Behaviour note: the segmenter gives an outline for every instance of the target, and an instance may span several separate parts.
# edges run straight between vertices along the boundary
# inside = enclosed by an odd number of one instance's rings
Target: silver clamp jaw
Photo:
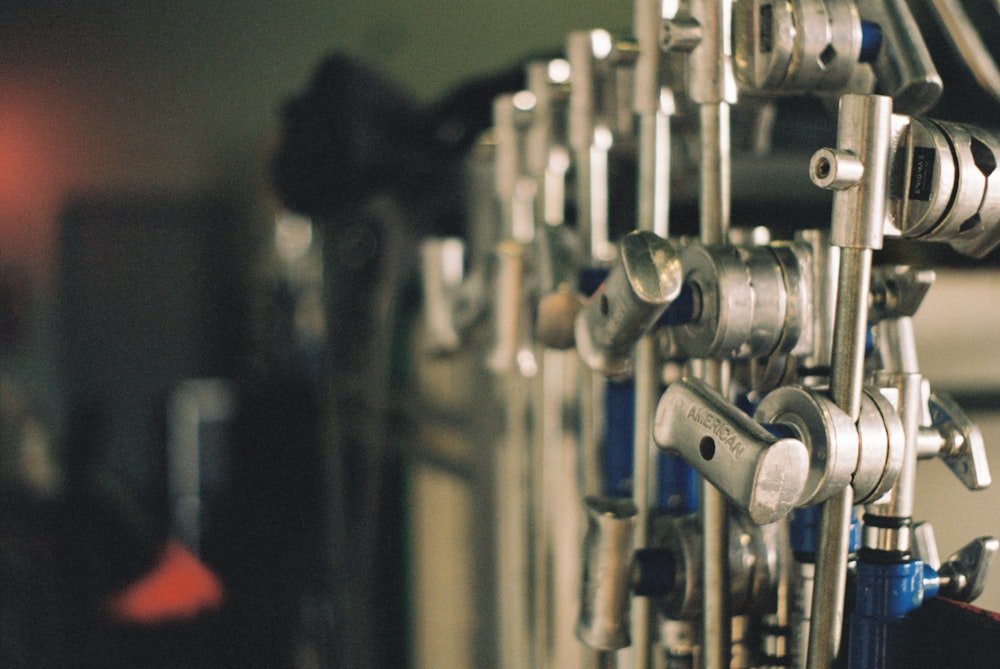
[[[687,379],[671,384],[658,403],[652,438],[662,450],[680,455],[753,520],[761,525],[779,520],[795,508],[819,503],[850,484],[859,503],[879,498],[895,484],[902,461],[904,439],[898,415],[878,391],[867,387],[863,394],[861,416],[857,425],[822,392],[790,385],[774,391],[761,402],[752,420],[733,406],[730,402],[700,381]]]
[[[887,233],[920,240],[946,242],[960,253],[980,259],[1000,244],[1000,174],[997,169],[1000,158],[1000,140],[993,133],[971,126],[919,118],[898,117],[894,118],[895,140],[891,165]]]

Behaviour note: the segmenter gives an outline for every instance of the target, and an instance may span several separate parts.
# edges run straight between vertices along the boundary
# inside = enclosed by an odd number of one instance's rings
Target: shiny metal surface
[[[943,394],[931,393],[929,400],[929,408],[932,425],[944,438],[944,444],[938,455],[966,487],[970,490],[979,490],[987,487],[992,483],[982,433],[978,427],[951,398]]]
[[[859,0],[858,5],[862,18],[873,22],[880,26],[882,33],[882,47],[873,65],[878,83],[877,92],[892,97],[895,110],[899,113],[914,115],[924,113],[936,103],[943,91],[943,83],[919,28],[907,3],[903,0]]]
[[[588,527],[585,543],[583,581],[577,637],[590,647],[599,650],[616,650],[629,645],[628,603],[632,539],[635,523],[636,507],[631,501],[591,497],[587,499]]]
[[[469,276],[444,274],[457,251],[428,253],[424,277],[427,314],[440,353],[460,350],[474,333],[460,306],[475,289],[492,305],[492,365],[508,406],[502,448],[496,449],[500,531],[508,536],[497,544],[502,666],[677,666],[722,669],[764,663],[831,669],[839,648],[848,565],[848,534],[855,504],[868,504],[869,514],[906,519],[913,513],[916,457],[940,456],[971,489],[990,482],[981,433],[951,400],[928,391],[918,369],[911,320],[933,281],[933,272],[903,267],[871,268],[884,235],[949,243],[964,254],[979,255],[1000,244],[1000,139],[970,126],[914,117],[940,94],[940,82],[906,5],[899,0],[738,1],[700,0],[678,3],[636,0],[634,38],[621,38],[599,29],[571,34],[567,44],[568,70],[552,71],[552,60],[528,64],[528,90],[500,96],[494,106],[496,232],[470,261]],[[783,180],[759,174],[785,162],[782,129],[782,96],[816,94],[827,101],[841,92],[836,146],[817,149],[799,175],[832,192],[831,231],[796,230],[815,223],[780,203],[774,230],[796,229],[794,242],[730,238],[731,159],[742,154],[756,183]],[[578,634],[598,651],[573,650],[560,635],[565,615],[565,579],[580,543],[570,547],[578,498],[602,492],[607,422],[603,398],[609,377],[634,381],[632,477],[616,472],[616,483],[632,500],[589,500],[590,523]],[[657,509],[657,446],[688,461],[702,476],[699,514],[665,519]],[[664,541],[677,559],[671,595],[657,602],[631,595],[627,573],[633,551]],[[782,519],[795,508],[822,504],[814,564],[797,564],[781,578],[779,556],[792,552]],[[870,525],[864,532],[866,548],[904,553],[918,544],[907,529]],[[684,285],[694,294],[691,322],[660,329],[656,321]],[[860,62],[863,18],[880,20],[885,40],[873,66]],[[964,594],[979,575],[957,557],[942,575],[942,586]],[[669,237],[672,204],[688,218],[697,204],[698,241]],[[576,284],[581,269],[612,269],[603,286],[585,303]],[[736,96],[732,57],[742,86],[739,113],[729,118]],[[871,325],[877,325],[877,355],[864,357]],[[752,421],[736,407],[757,406]],[[768,182],[764,199],[785,186]],[[759,635],[767,623],[782,627]]]
[[[792,427],[809,450],[810,466],[806,482],[796,506],[806,506],[821,502],[844,487],[850,485],[858,467],[860,448],[858,431],[853,420],[829,399],[820,393],[796,386],[784,386],[769,393],[758,406],[754,416],[756,421],[763,424],[779,424]]]
[[[809,455],[804,444],[799,439],[777,438],[736,409],[719,394],[700,381],[690,379],[673,383],[663,395],[657,407],[653,436],[657,444],[666,451],[680,454],[732,502],[758,524],[774,522],[792,510],[803,494],[809,472]]]
[[[735,102],[735,88],[729,51],[729,31],[731,24],[731,6],[729,0],[694,0],[688,4],[691,16],[700,26],[700,40],[687,57],[686,93],[698,107],[699,171],[698,205],[699,209],[699,241],[704,245],[725,244],[728,238],[731,209],[731,162],[730,103]],[[726,556],[728,552],[728,510],[722,494],[706,481],[701,486],[702,547],[704,559],[702,575],[704,589],[700,639],[702,664],[705,669],[724,669],[729,666],[731,654],[731,617],[727,600],[730,577]],[[727,362],[705,360],[703,380],[723,394],[729,390],[729,371]]]
[[[904,448],[897,481],[886,494],[866,508],[866,513],[906,520],[892,531],[869,538],[871,527],[865,526],[864,546],[884,551],[893,551],[904,555],[910,552],[912,542],[911,529],[916,490],[920,427],[925,418],[924,381],[919,372],[915,340],[910,315],[881,322],[879,329],[882,348],[887,349],[883,354],[885,370],[876,377],[881,387],[893,390],[894,406],[899,417],[904,436]]]
[[[817,186],[834,190],[831,231],[831,243],[841,248],[866,249],[881,248],[886,205],[892,132],[892,100],[884,96],[870,96],[849,94],[841,97],[838,119],[837,147],[833,150],[821,149],[810,163],[810,176]],[[862,177],[850,180],[829,179],[837,162],[830,163],[830,156],[846,159],[849,164],[860,163]],[[853,177],[857,173],[856,168],[848,168]],[[861,281],[862,277],[852,276],[851,280]]]
[[[808,625],[808,641],[806,653],[806,666],[810,669],[826,669],[831,666],[839,651],[844,614],[844,594],[847,577],[847,558],[849,547],[849,536],[853,510],[853,488],[846,487],[829,498],[823,505],[819,528],[820,542],[813,574],[811,609]]]
[[[593,369],[611,377],[623,377],[632,371],[632,355],[635,345],[680,292],[682,282],[681,265],[675,246],[651,232],[636,231],[626,236],[621,242],[620,263],[614,267],[606,280],[585,305],[576,319],[575,329],[577,350],[584,361]]]
[[[808,266],[811,272],[811,288],[808,300],[811,306],[812,317],[809,321],[811,328],[811,348],[805,355],[803,362],[805,367],[815,369],[829,367],[832,355],[833,324],[835,319],[836,299],[839,265],[839,248],[830,244],[828,232],[817,230],[804,230],[796,233],[795,238],[797,242],[808,246],[810,261]]]
[[[668,104],[673,101],[668,81],[664,81],[662,63],[667,56],[660,51],[660,27],[665,6],[661,0],[636,0],[634,14],[634,33],[637,37],[637,58],[634,71],[632,108],[638,118],[637,230],[650,232],[669,239],[669,218],[671,151],[671,139]],[[635,536],[634,547],[638,551],[648,545],[652,508],[656,497],[657,463],[654,444],[651,438],[653,413],[660,383],[656,344],[651,335],[645,335],[637,345],[635,378],[636,398],[633,451],[633,497],[639,507],[639,528]],[[650,602],[643,598],[635,598],[632,613],[634,644],[632,660],[633,669],[646,669],[653,665],[656,618]]]
[[[855,502],[860,504],[879,499],[896,484],[905,458],[906,444],[905,430],[899,413],[879,389],[867,385],[863,390],[862,403],[857,424],[862,446],[858,465],[852,484]]]
[[[907,129],[894,153],[892,172],[893,192],[890,209],[890,221],[904,237],[949,243],[956,251],[974,257],[981,257],[1000,244],[1000,175],[995,174],[1000,157],[1000,140],[991,132],[970,126],[916,118],[909,121]]]
[[[838,121],[838,150],[851,152],[861,159],[864,170],[863,178],[855,185],[835,191],[831,223],[831,243],[841,248],[831,367],[830,394],[835,403],[854,420],[860,415],[863,380],[864,345],[873,249],[881,247],[888,178],[892,101],[886,97],[846,95],[841,98]],[[854,489],[846,487],[826,501],[821,511],[807,661],[808,669],[827,669],[838,654],[842,624],[850,527]],[[813,169],[813,181],[824,176]]]
[[[820,0],[796,0],[792,2],[772,2],[768,0],[738,0],[733,9],[734,58],[736,75],[741,84],[753,90],[784,94],[814,92],[843,92],[851,82],[859,63],[862,41],[861,21],[857,6],[850,2],[824,2]]]
[[[694,358],[719,357],[735,359],[764,358],[773,354],[802,353],[811,346],[811,321],[811,270],[802,266],[808,250],[789,245],[724,247],[708,247],[691,243],[680,252],[686,282],[694,291],[698,305],[695,319],[690,323],[674,328],[672,335],[677,346],[684,353]]]
[[[787,568],[775,548],[775,538],[780,529],[778,524],[760,526],[730,507],[727,562],[731,577],[727,596],[732,615],[760,614],[776,607],[780,570]],[[675,566],[672,587],[665,593],[652,599],[656,606],[668,620],[697,622],[701,614],[703,582],[701,576],[704,558],[702,552],[701,523],[696,515],[678,516],[661,515],[654,518],[650,541],[653,547],[671,552]]]

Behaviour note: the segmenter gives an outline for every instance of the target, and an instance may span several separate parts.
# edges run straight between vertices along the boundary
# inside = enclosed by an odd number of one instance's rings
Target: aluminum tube
[[[906,436],[906,448],[900,475],[891,497],[891,505],[888,510],[892,516],[912,517],[915,497],[916,473],[919,433],[923,415],[922,377],[918,372],[918,365],[915,336],[911,317],[903,317],[893,322],[901,363],[900,404],[898,408],[903,423]]]
[[[633,456],[633,499],[638,512],[633,537],[633,548],[637,550],[648,546],[650,523],[650,509],[655,498],[655,460],[651,454],[655,447],[651,436],[657,391],[655,344],[652,338],[647,335],[640,340],[636,346],[634,433]],[[631,607],[632,649],[633,666],[637,669],[651,667],[651,653],[653,637],[653,616],[650,597],[633,597]]]
[[[669,226],[670,134],[669,115],[662,110],[640,116],[638,187],[638,229],[651,231],[664,238],[669,237]]]
[[[843,619],[850,531],[853,507],[853,488],[846,486],[823,504],[819,526],[819,549],[817,553],[813,585],[812,603],[809,627],[809,645],[806,665],[808,669],[831,669],[839,649]]]
[[[633,33],[636,37],[639,51],[635,67],[634,110],[643,118],[654,113],[659,109],[660,63],[662,56],[660,44],[660,32],[663,16],[663,0],[635,0],[633,20],[634,20]]]
[[[868,507],[869,513],[900,518],[912,518],[915,495],[916,471],[921,420],[923,416],[922,376],[918,374],[897,374],[888,379],[899,391],[899,403],[897,407],[904,429],[905,439],[905,448],[899,478],[882,503]],[[910,551],[912,543],[909,526],[895,531],[898,536],[894,541],[896,545],[879,547],[904,552]]]
[[[669,175],[670,155],[669,119],[660,107],[660,60],[662,56],[659,40],[662,11],[662,0],[636,0],[634,15],[640,54],[636,63],[634,108],[639,117],[638,215],[637,228],[668,238]],[[634,549],[645,548],[648,544],[650,509],[655,498],[656,460],[651,454],[655,449],[651,436],[658,386],[655,343],[648,334],[639,341],[635,355],[635,406],[633,460],[633,499],[638,511],[633,544]],[[632,666],[636,669],[648,669],[652,664],[653,626],[654,616],[649,598],[633,596],[631,609],[632,647]]]
[[[528,530],[531,554],[528,562],[531,566],[530,585],[532,594],[531,609],[534,667],[549,667],[553,637],[550,625],[553,613],[553,594],[549,569],[552,549],[552,539],[548,522],[548,508],[551,503],[547,480],[547,455],[553,430],[550,421],[561,414],[552,415],[548,399],[550,371],[545,350],[538,346],[536,356],[540,363],[538,372],[531,381],[533,386],[531,392],[531,415],[533,419],[529,421],[530,440],[529,469],[527,476],[529,503]]]
[[[835,403],[856,421],[859,416],[864,375],[864,362],[868,307],[871,276],[872,248],[841,248],[837,301],[837,312],[834,325],[830,394]]]
[[[724,102],[716,104],[706,104],[699,107],[701,129],[700,136],[700,182],[699,205],[701,226],[700,231],[700,241],[706,245],[726,244],[730,217],[730,121],[729,105]]]
[[[883,322],[879,328],[884,334],[883,342],[891,351],[886,373],[880,377],[882,382],[889,384],[898,391],[897,411],[902,421],[905,437],[905,448],[898,480],[881,503],[870,505],[866,511],[870,513],[900,518],[912,518],[915,498],[916,471],[919,448],[920,428],[923,415],[923,379],[919,373],[914,332],[910,316]],[[892,532],[890,546],[878,546],[889,550],[907,552],[911,550],[912,542],[909,525]]]
[[[730,577],[728,567],[728,518],[727,503],[722,493],[703,479],[701,494],[703,532],[702,537],[703,560],[702,653],[704,669],[729,669],[731,654],[731,618],[727,597]],[[723,244],[727,241],[730,209],[729,105],[723,102],[704,104],[699,107],[701,127],[700,134],[701,155],[699,204],[700,218],[700,241],[706,245]],[[725,394],[728,386],[727,364],[721,361],[705,360],[703,378],[709,385]]]
[[[703,592],[702,613],[702,668],[707,669],[728,669],[730,665],[731,647],[731,614],[728,599],[730,587],[728,540],[728,504],[723,494],[703,478],[701,484],[701,516],[703,528],[702,543],[703,556],[702,565]],[[709,385],[723,392],[728,386],[728,364],[722,361],[705,360],[702,378]]]
[[[545,639],[545,655],[538,659],[538,666],[550,667],[581,666],[583,649],[575,638],[574,633],[580,601],[583,531],[579,515],[565,511],[577,507],[584,496],[581,492],[575,443],[567,435],[563,409],[568,395],[576,385],[576,355],[571,351],[547,349],[541,352],[542,364],[540,368],[542,404],[541,425],[535,422],[535,429],[541,431],[541,468],[534,471],[534,492],[541,503],[541,516],[536,518],[535,539],[545,548],[536,547],[535,594],[547,593],[548,611],[536,607],[536,616],[543,612],[548,616],[543,626],[536,623],[536,633]]]
[[[853,488],[847,486],[825,502],[821,511],[814,589],[809,634],[807,669],[829,669],[838,653],[842,627],[853,497]],[[863,383],[864,359],[872,253],[871,248],[841,248],[837,302],[832,355],[831,397],[855,422],[859,418]]]
[[[888,332],[895,354],[896,367],[889,370],[903,374],[919,374],[919,365],[917,353],[916,341],[913,329],[912,317],[903,317],[889,322],[884,329]]]
[[[889,154],[892,125],[892,99],[882,96],[843,95],[840,102],[837,151],[824,156],[818,151],[811,164],[813,183],[835,190],[832,212],[831,242],[840,248],[838,287],[834,326],[830,394],[835,403],[856,422],[860,414],[864,369],[864,359],[873,249],[881,248],[887,196]],[[853,488],[846,487],[825,502],[821,511],[807,663],[808,669],[829,669],[838,653],[842,626],[853,496]],[[842,175],[836,162],[844,160]]]

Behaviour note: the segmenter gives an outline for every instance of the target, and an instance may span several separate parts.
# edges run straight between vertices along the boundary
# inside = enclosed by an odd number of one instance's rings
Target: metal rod
[[[654,499],[654,461],[650,450],[655,447],[651,439],[652,421],[655,409],[657,385],[655,344],[650,336],[645,336],[639,342],[636,349],[635,374],[635,405],[633,457],[633,499],[638,511],[633,539],[634,550],[648,546],[649,536],[650,510]],[[633,667],[638,668],[651,666],[651,651],[653,636],[653,618],[650,599],[646,597],[633,597],[631,612]]]
[[[821,511],[813,599],[810,620],[809,643],[807,669],[829,669],[839,649],[841,635],[853,501],[853,489],[847,486],[824,503]],[[860,413],[867,313],[872,253],[871,249],[845,248],[841,252],[832,358],[831,395],[835,402],[856,421]]]
[[[839,649],[843,619],[850,531],[853,507],[853,489],[848,486],[824,502],[819,523],[820,549],[817,553],[809,631],[809,647],[806,666],[810,669],[830,669]]]
[[[661,0],[635,0],[635,33],[638,39],[639,55],[636,63],[634,108],[639,117],[638,213],[637,228],[667,237],[669,233],[668,218],[670,153],[669,120],[660,107],[660,59],[659,28],[662,16]],[[648,541],[650,511],[655,495],[655,459],[651,453],[656,450],[651,438],[652,422],[658,390],[658,380],[655,343],[650,336],[644,336],[637,345],[635,368],[635,399],[633,461],[633,499],[638,511],[633,542],[634,549],[646,548]],[[633,597],[631,610],[632,662],[633,669],[647,669],[652,665],[653,623],[654,617],[649,598]]]
[[[856,420],[859,416],[864,375],[864,362],[867,321],[867,307],[870,288],[872,249],[846,248],[841,250],[837,300],[837,314],[835,318],[830,389],[831,397],[838,406]]]
[[[864,376],[864,359],[873,249],[881,247],[887,195],[889,153],[892,122],[892,100],[882,96],[845,95],[841,98],[838,123],[838,149],[834,152],[817,152],[811,164],[813,182],[835,190],[831,227],[831,242],[840,248],[838,287],[834,326],[830,394],[835,403],[857,422],[859,417]],[[807,662],[808,669],[829,669],[837,656],[841,636],[854,489],[848,486],[825,502],[821,510]],[[860,173],[853,168],[860,164]]]
[[[730,592],[728,562],[728,509],[726,500],[722,493],[703,478],[701,484],[701,516],[703,528],[702,543],[703,558],[702,565],[703,592],[702,631],[702,666],[706,669],[725,669],[729,667],[731,651],[731,616],[728,604],[728,596]],[[722,391],[728,386],[728,366],[724,361],[705,360],[702,379],[711,386]]]
[[[730,215],[730,177],[731,171],[730,156],[729,103],[722,102],[715,104],[704,104],[699,107],[700,121],[700,185],[699,189],[700,241],[706,245],[724,244],[727,240]]]
[[[726,499],[715,487],[703,480],[701,494],[703,564],[702,568],[703,590],[702,631],[702,666],[706,669],[726,669],[730,666],[731,648],[731,616],[728,604],[730,574],[728,568],[728,513]],[[700,105],[701,132],[700,213],[700,239],[703,244],[724,244],[727,240],[730,208],[729,131],[729,104],[723,102]],[[728,386],[728,366],[723,361],[705,360],[703,381],[726,395]]]
[[[915,498],[916,470],[919,449],[920,429],[923,413],[923,400],[922,377],[918,371],[919,367],[912,321],[909,316],[882,322],[879,327],[880,342],[886,369],[879,379],[897,389],[898,397],[896,409],[902,421],[905,437],[905,448],[898,480],[884,499],[868,507],[867,512],[899,518],[912,518]],[[910,526],[906,525],[895,532],[896,537],[890,549],[906,552],[911,548]]]

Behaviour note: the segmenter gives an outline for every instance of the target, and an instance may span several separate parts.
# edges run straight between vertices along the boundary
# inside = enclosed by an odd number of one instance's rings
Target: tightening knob
[[[895,267],[873,269],[871,284],[871,295],[869,313],[869,322],[874,324],[890,319],[914,316],[933,283],[936,275],[932,270],[920,270],[904,266]]]
[[[613,377],[627,376],[631,370],[631,357],[634,346],[678,295],[682,286],[682,269],[678,253],[672,243],[650,232],[635,231],[622,238],[619,262],[576,317],[575,338],[578,351],[581,357],[591,369]]]
[[[947,394],[931,393],[928,402],[931,423],[934,429],[941,434],[944,443],[937,454],[969,490],[979,490],[988,487],[992,483],[985,451],[985,445],[981,430]]]
[[[937,571],[938,581],[938,595],[958,601],[971,602],[978,598],[984,590],[989,569],[993,558],[1000,547],[1000,541],[992,537],[980,537],[970,542],[948,558],[944,563],[940,563],[933,527],[930,523],[924,522],[914,525],[914,556]]]
[[[718,393],[697,379],[685,379],[672,384],[662,396],[657,408],[653,430],[654,439],[661,449],[681,456],[757,524],[771,523],[787,515],[802,497],[810,470],[809,453],[802,441],[794,437],[778,437],[745,415]]]
[[[931,108],[938,101],[943,89],[942,81],[923,39],[921,31],[905,0],[860,0],[857,5],[863,19],[878,25],[882,36],[882,45],[872,64],[876,75],[878,93],[892,97],[895,113],[918,114]]]
[[[938,569],[940,584],[939,595],[958,601],[971,602],[978,598],[984,590],[989,569],[993,558],[1000,547],[1000,541],[992,537],[982,537],[974,540],[949,557]]]

